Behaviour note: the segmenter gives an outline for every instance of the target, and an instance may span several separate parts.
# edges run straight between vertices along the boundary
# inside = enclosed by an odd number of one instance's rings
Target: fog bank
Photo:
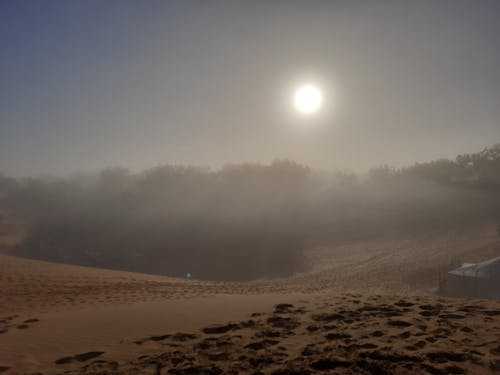
[[[5,221],[12,220],[22,224],[26,231],[26,237],[22,243],[8,250],[13,254],[52,261],[183,277],[217,280],[249,280],[264,277],[284,276],[307,269],[302,252],[308,247],[388,236],[402,236],[462,228],[484,222],[500,220],[500,145],[475,154],[462,155],[453,160],[441,160],[400,169],[382,167],[374,169],[366,177],[347,172],[320,172],[287,160],[278,160],[268,165],[252,164],[228,165],[218,170],[185,166],[165,165],[137,173],[121,168],[106,169],[99,173],[62,178],[30,178],[26,179],[0,178],[0,206]]]

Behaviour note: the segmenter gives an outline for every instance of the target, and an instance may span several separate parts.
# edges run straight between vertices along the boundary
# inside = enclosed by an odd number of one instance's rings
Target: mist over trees
[[[14,250],[14,254],[55,261],[181,276],[189,274],[199,278],[243,280],[265,275],[278,276],[299,268],[304,239],[302,218],[308,169],[287,161],[277,161],[268,166],[245,164],[225,167],[218,171],[184,166],[161,166],[134,175],[122,168],[107,169],[96,175],[78,176],[66,179],[45,178],[16,180],[3,178],[2,183],[2,206],[28,224],[28,234],[26,240]]]
[[[370,171],[371,179],[379,179],[383,180],[413,177],[417,177],[424,180],[449,186],[466,187],[481,189],[500,190],[500,144],[487,148],[477,153],[458,155],[455,160],[441,159],[425,163],[417,163],[412,166],[399,169],[391,168],[387,166],[376,168]]]
[[[111,168],[95,174],[81,174],[66,178],[45,177],[16,179],[0,176],[0,212],[26,226],[26,237],[23,242],[10,250],[13,254],[46,260],[175,276],[190,274],[196,278],[219,280],[242,280],[282,276],[305,269],[303,250],[308,246],[333,244],[345,241],[391,235],[396,236],[441,230],[459,230],[465,226],[500,219],[500,144],[477,153],[461,155],[454,160],[439,160],[398,169],[385,166],[373,169],[364,177],[348,172],[319,172],[287,160],[278,160],[269,165],[251,164],[228,165],[218,170],[187,166],[161,166],[135,174],[123,168]]]

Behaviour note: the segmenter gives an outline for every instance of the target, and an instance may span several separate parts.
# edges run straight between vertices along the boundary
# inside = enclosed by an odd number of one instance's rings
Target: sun
[[[321,90],[316,86],[312,84],[306,84],[299,87],[295,92],[293,98],[294,105],[297,110],[302,113],[307,114],[315,113],[321,108],[323,97]]]

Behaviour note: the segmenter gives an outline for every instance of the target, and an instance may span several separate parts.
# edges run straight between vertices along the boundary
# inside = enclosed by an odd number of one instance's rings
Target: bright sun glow
[[[297,110],[303,113],[313,113],[317,111],[321,107],[322,101],[322,95],[321,90],[317,87],[311,84],[307,84],[300,87],[295,91],[294,98],[294,105]]]

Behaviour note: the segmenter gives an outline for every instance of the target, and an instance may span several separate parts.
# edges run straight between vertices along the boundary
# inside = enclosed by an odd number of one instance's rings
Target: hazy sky
[[[217,166],[227,162],[256,161],[268,162],[275,158],[289,158],[315,167],[363,169],[386,163],[399,165],[475,151],[500,141],[500,1],[457,0],[401,1],[110,1],[91,0],[75,1],[0,1],[0,172],[10,175],[59,174],[119,165],[137,170],[165,163],[185,163]],[[311,116],[298,115],[291,107],[292,91],[298,84],[308,81],[320,85],[325,95],[323,111]]]

